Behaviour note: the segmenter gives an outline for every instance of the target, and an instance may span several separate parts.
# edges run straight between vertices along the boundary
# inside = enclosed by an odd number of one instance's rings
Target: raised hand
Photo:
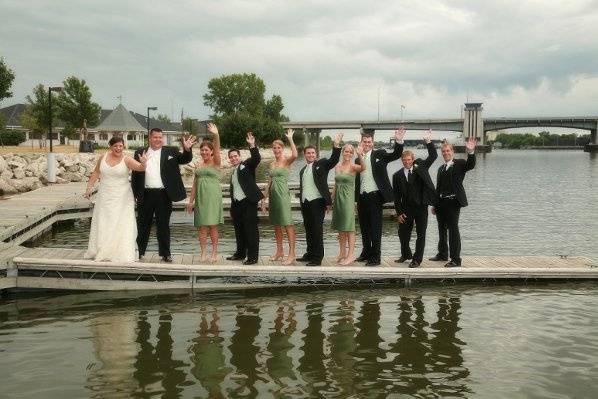
[[[289,128],[286,132],[286,136],[288,141],[291,142],[293,141],[294,130]]]
[[[402,125],[399,129],[395,130],[394,135],[395,141],[398,142],[402,142],[404,139],[406,132],[405,128]]]
[[[218,129],[216,125],[215,124],[210,122],[210,123],[207,124],[207,128],[208,132],[216,136],[219,135]]]
[[[334,138],[334,147],[339,148],[340,146],[341,140],[342,142],[343,134],[341,133],[337,133]]]
[[[357,146],[356,150],[356,154],[361,157],[361,155],[362,157],[364,152],[363,145],[361,143]]]
[[[255,138],[252,133],[253,132],[248,132],[247,134],[246,141],[249,145],[250,149],[251,148],[255,147]]]
[[[184,136],[182,139],[182,141],[183,147],[185,151],[190,151],[190,150],[192,147],[197,141],[196,137],[194,136]]]
[[[431,129],[427,129],[423,137],[424,140],[426,144],[429,144],[431,142],[432,138],[432,133]]]
[[[149,159],[149,156],[148,156],[146,151],[143,151],[139,158],[139,162],[143,165],[147,165],[146,164]]]
[[[477,140],[476,138],[470,137],[467,141],[465,145],[467,152],[471,153],[475,151],[476,144]]]

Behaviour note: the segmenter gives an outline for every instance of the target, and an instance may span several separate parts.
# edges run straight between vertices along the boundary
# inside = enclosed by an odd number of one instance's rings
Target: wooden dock
[[[261,258],[259,264],[246,266],[239,263],[222,260],[216,264],[202,263],[198,254],[174,254],[172,264],[161,263],[158,254],[148,254],[145,261],[133,263],[99,262],[83,259],[83,250],[52,248],[28,248],[11,246],[0,251],[4,272],[0,280],[0,289],[46,289],[69,290],[226,290],[240,289],[319,286],[334,287],[385,285],[409,286],[417,282],[432,281],[447,283],[466,281],[492,282],[502,280],[581,280],[598,279],[598,266],[592,260],[582,257],[493,257],[487,256],[465,257],[461,268],[443,268],[444,262],[425,261],[421,268],[409,269],[407,263],[397,264],[391,259],[385,257],[379,267],[366,267],[359,263],[349,266],[339,266],[327,258],[320,267],[307,267],[302,264],[283,266],[278,262],[271,262],[265,257]]]

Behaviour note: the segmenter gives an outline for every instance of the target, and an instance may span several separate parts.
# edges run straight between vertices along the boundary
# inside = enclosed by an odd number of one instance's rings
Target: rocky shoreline
[[[10,195],[34,190],[48,184],[47,177],[47,158],[45,154],[15,154],[0,155],[0,195]],[[57,169],[57,184],[87,181],[93,170],[100,154],[78,153],[70,154],[56,153]],[[200,158],[198,148],[194,148],[192,162],[186,165],[181,165],[181,172],[186,181],[193,175],[194,166]],[[270,161],[274,158],[270,148],[260,149],[262,161]],[[230,168],[227,155],[228,149],[221,150],[222,166],[224,170]],[[249,150],[241,150],[242,159],[249,157]],[[132,155],[132,151],[126,151],[127,155]]]

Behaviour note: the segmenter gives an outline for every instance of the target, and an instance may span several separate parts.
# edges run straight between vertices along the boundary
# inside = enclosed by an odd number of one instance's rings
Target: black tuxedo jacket
[[[252,202],[257,203],[263,198],[263,194],[256,184],[255,171],[261,160],[261,156],[257,147],[250,148],[251,157],[241,162],[237,171],[237,177],[240,185],[247,199]],[[233,194],[232,175],[231,178],[230,188],[231,198],[233,198]]]
[[[180,201],[186,198],[186,191],[182,181],[179,165],[189,163],[192,159],[192,151],[186,151],[180,152],[177,147],[172,147],[162,146],[161,151],[160,167],[161,177],[166,193],[172,202]],[[141,172],[133,171],[131,179],[132,189],[135,197],[138,201],[143,199],[145,184],[145,172]],[[147,148],[139,149],[134,153],[134,157],[138,162],[143,151],[149,150]]]
[[[393,190],[388,175],[387,168],[387,164],[400,158],[403,151],[403,145],[396,142],[392,153],[388,153],[385,149],[372,150],[370,161],[370,165],[366,166],[372,169],[373,176],[380,193],[382,196],[385,203],[393,201]],[[355,200],[358,201],[360,194],[360,186],[361,184],[359,172],[356,176],[355,191]],[[359,164],[359,159],[357,159],[355,163]]]
[[[324,199],[327,206],[332,204],[330,192],[328,186],[327,177],[330,170],[335,167],[339,160],[341,149],[334,147],[333,148],[330,158],[322,158],[315,161],[312,166],[312,170],[315,184],[320,194]],[[300,198],[302,198],[303,190],[303,175],[307,165],[305,165],[300,171]]]
[[[461,207],[466,207],[468,204],[466,194],[463,186],[463,182],[466,172],[473,169],[475,166],[476,161],[475,154],[468,154],[467,160],[459,159],[453,159],[453,164],[445,174],[441,173],[441,169],[444,168],[444,164],[439,167],[437,178],[437,199],[440,195],[441,185],[441,178],[448,178],[452,186],[458,202]]]
[[[427,144],[428,156],[424,161],[420,158],[416,159],[413,164],[412,187],[415,202],[417,206],[421,206],[436,205],[436,199],[437,197],[435,188],[429,173],[429,168],[438,157],[437,150],[432,142]],[[398,215],[403,214],[408,201],[407,194],[407,182],[404,169],[403,167],[393,175],[393,188],[395,209]]]

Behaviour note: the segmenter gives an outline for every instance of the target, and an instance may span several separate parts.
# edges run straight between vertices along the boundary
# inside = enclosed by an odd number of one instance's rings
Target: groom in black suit
[[[141,155],[146,151],[148,158],[145,172],[132,171],[131,184],[137,206],[137,221],[138,231],[137,242],[140,259],[145,255],[154,214],[156,219],[159,254],[164,262],[172,262],[170,247],[170,218],[172,211],[172,202],[180,201],[186,198],[186,191],[182,181],[179,165],[189,163],[192,159],[191,149],[196,141],[195,137],[182,139],[183,149],[182,154],[177,147],[169,147],[163,146],[163,134],[160,128],[152,128],[149,134],[149,147],[137,150],[134,155],[135,160],[139,160]]]
[[[428,220],[428,205],[436,205],[436,195],[435,188],[429,173],[429,168],[434,162],[438,155],[435,147],[431,140],[431,131],[428,131],[424,137],[428,152],[428,157],[423,160],[419,158],[414,160],[414,154],[410,151],[403,151],[402,156],[403,167],[393,175],[394,202],[399,224],[398,232],[401,245],[401,257],[394,262],[401,263],[412,258],[409,268],[419,267],[422,262],[425,244],[425,238]],[[415,254],[413,254],[409,245],[414,223],[415,222],[417,237],[416,241]]]
[[[382,213],[384,203],[393,202],[393,192],[388,175],[387,164],[400,158],[403,150],[404,127],[395,131],[395,143],[393,152],[389,153],[384,149],[373,150],[374,141],[372,133],[362,133],[361,142],[364,152],[363,156],[364,162],[368,162],[367,168],[356,176],[355,191],[355,199],[357,203],[358,216],[363,246],[361,254],[356,260],[360,262],[366,262],[366,266],[375,266],[380,265],[382,228]]]
[[[300,190],[301,208],[306,234],[307,250],[305,254],[297,260],[301,262],[307,262],[307,266],[319,266],[324,256],[323,235],[323,222],[326,210],[332,204],[331,197],[327,181],[328,173],[338,163],[341,151],[340,147],[340,143],[342,139],[342,134],[336,134],[334,141],[334,146],[330,158],[325,158],[317,159],[317,152],[315,147],[311,145],[306,146],[303,150],[306,164],[300,171]]]
[[[257,204],[264,197],[256,182],[255,171],[261,160],[259,150],[255,145],[255,139],[252,133],[248,131],[246,140],[249,145],[251,155],[249,159],[241,161],[239,149],[229,149],[228,154],[229,162],[234,168],[231,175],[230,188],[231,206],[230,211],[234,226],[236,242],[236,252],[227,260],[244,260],[243,265],[252,265],[258,263],[259,253],[259,236],[257,210]]]
[[[438,252],[436,256],[429,259],[435,261],[448,260],[449,250],[447,243],[447,231],[450,245],[450,260],[444,267],[461,267],[461,245],[460,234],[458,225],[461,208],[468,205],[466,194],[463,186],[463,182],[466,172],[473,169],[476,162],[475,153],[476,139],[471,137],[466,144],[467,160],[453,158],[454,154],[453,146],[448,143],[444,143],[441,148],[444,164],[438,169],[437,180],[437,204],[435,211],[438,223],[439,235]]]

